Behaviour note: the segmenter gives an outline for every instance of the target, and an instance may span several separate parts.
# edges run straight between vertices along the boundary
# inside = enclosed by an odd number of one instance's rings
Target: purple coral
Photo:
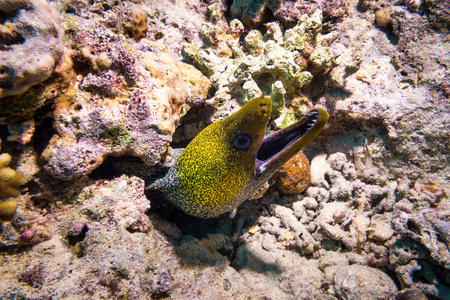
[[[138,80],[138,75],[135,66],[135,58],[121,45],[114,50],[116,51],[111,52],[111,57],[113,62],[112,66],[116,68],[125,78],[129,84],[133,84]]]
[[[124,77],[111,70],[110,70],[99,76],[90,73],[84,78],[80,86],[81,89],[95,93],[104,95],[108,97],[116,96]]]
[[[105,52],[112,63],[111,66],[113,70],[119,73],[126,79],[127,83],[131,85],[135,84],[138,79],[138,74],[136,70],[136,60],[130,52],[124,47],[123,42],[120,38],[104,28],[100,27],[101,28],[95,28],[91,34],[87,34],[81,31],[75,38],[76,42],[82,47],[87,47],[95,58]],[[81,60],[83,59],[77,58]]]

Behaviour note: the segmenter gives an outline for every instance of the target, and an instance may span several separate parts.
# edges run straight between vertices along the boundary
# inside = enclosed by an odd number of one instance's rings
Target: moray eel
[[[325,126],[328,120],[328,114],[325,110],[318,108],[312,109],[300,120],[294,124],[270,135],[264,137],[272,106],[270,98],[260,97],[248,102],[237,112],[228,118],[211,124],[202,131],[189,143],[169,170],[166,176],[149,186],[148,189],[159,190],[173,204],[187,214],[200,218],[210,218],[220,215],[237,207],[245,200],[251,197],[273,174],[280,167],[301,149],[315,138]]]

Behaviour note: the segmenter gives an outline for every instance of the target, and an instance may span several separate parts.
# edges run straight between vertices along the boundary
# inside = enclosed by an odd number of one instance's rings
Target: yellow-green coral
[[[16,211],[18,205],[17,201],[13,200],[8,200],[6,201],[0,202],[0,221],[4,222],[8,221],[12,221],[14,219]]]
[[[18,197],[20,194],[20,186],[25,184],[28,180],[25,178],[21,172],[18,172],[8,166],[11,161],[11,157],[8,153],[0,154],[0,222],[10,221],[14,218],[18,203],[15,199],[10,199],[13,197]],[[1,146],[1,139],[0,144]]]

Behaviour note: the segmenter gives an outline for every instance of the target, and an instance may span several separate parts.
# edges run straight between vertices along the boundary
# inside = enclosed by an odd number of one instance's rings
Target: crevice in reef
[[[176,129],[173,138],[171,145],[172,148],[183,148],[187,146],[191,140],[207,126],[212,123],[211,119],[217,110],[211,106],[200,105],[191,108],[181,119],[180,124]]]
[[[89,178],[93,180],[110,180],[119,177],[124,174],[131,176],[135,176],[139,177],[143,179],[147,182],[151,182],[155,180],[164,176],[168,169],[159,165],[151,166],[147,166],[139,157],[131,156],[121,156],[119,157],[109,156],[104,159],[103,163],[90,174],[89,173]]]
[[[34,149],[36,153],[40,156],[48,144],[51,138],[56,132],[53,127],[53,118],[49,117],[42,119],[35,129],[34,136],[33,141],[32,139]]]
[[[86,235],[89,229],[87,225],[84,225],[81,231],[76,235],[70,234],[69,233],[67,237],[68,243],[70,246],[74,246],[78,243],[83,241],[86,237]]]

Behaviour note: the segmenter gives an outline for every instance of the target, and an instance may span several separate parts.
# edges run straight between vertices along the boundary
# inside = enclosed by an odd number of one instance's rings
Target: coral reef
[[[236,100],[241,103],[259,96],[263,93],[273,95],[274,101],[274,107],[273,116],[278,117],[275,123],[280,127],[286,127],[295,121],[294,111],[302,110],[294,105],[301,102],[293,100],[299,97],[301,89],[308,85],[315,75],[330,70],[334,65],[334,54],[325,46],[321,44],[322,12],[318,10],[309,17],[305,15],[300,19],[297,25],[283,34],[280,25],[275,22],[267,24],[267,33],[263,36],[259,30],[251,30],[246,36],[242,37],[245,47],[241,47],[239,40],[243,31],[232,29],[243,27],[242,23],[236,19],[231,22],[231,30],[224,20],[220,20],[215,24],[204,26],[202,34],[210,47],[203,50],[193,43],[185,45],[184,52],[203,73],[210,78],[216,90],[215,96],[207,102],[219,108],[213,119],[221,119],[229,115],[230,107],[237,107]],[[285,97],[292,106],[290,110],[285,102]],[[313,67],[309,70],[307,66],[309,61]],[[308,106],[307,104],[303,106],[303,113]]]
[[[18,171],[17,169],[23,170],[23,166],[19,166],[16,170],[8,167],[12,159],[11,155],[3,152],[0,156],[0,251],[8,251],[27,246],[33,245],[49,239],[50,235],[48,227],[48,220],[43,219],[40,212],[32,211],[27,211],[29,197],[27,194],[21,195],[22,190],[21,187],[29,182],[30,172],[26,172]]]
[[[191,94],[196,97],[206,94],[208,87],[201,75],[194,71],[182,74],[175,60],[161,43],[147,41],[141,44],[134,44],[133,55],[118,36],[104,28],[98,28],[90,33],[80,31],[75,37],[78,41],[75,58],[89,64],[92,71],[84,77],[78,76],[75,85],[79,85],[80,91],[72,97],[57,100],[54,113],[57,134],[52,138],[42,155],[45,170],[53,176],[65,180],[75,179],[88,174],[102,163],[106,155],[133,155],[139,157],[148,165],[156,164],[165,153],[180,117],[180,113],[189,97],[190,86],[184,81],[183,76],[195,76],[194,82],[202,82]]]
[[[318,1],[310,2],[278,1],[272,1],[260,0],[256,1],[238,0],[233,2],[231,9],[232,14],[242,20],[244,24],[252,28],[259,26],[267,22],[272,21],[270,17],[271,15],[288,27],[294,27],[304,14],[311,14],[317,10],[322,10],[326,21],[332,20],[335,21],[341,19],[346,16],[348,9],[347,2],[339,0],[340,1]]]
[[[285,295],[292,293],[300,296],[303,292],[318,294],[321,272],[301,257],[286,253],[295,263],[295,268],[306,263],[311,272],[302,275],[295,271],[291,262],[282,267],[290,272],[280,278],[282,285],[268,290],[266,284],[255,282],[252,289],[248,288],[248,280],[257,280],[260,276],[252,277],[252,270],[247,270],[240,273],[230,266],[228,261],[222,253],[233,250],[229,238],[220,234],[209,234],[207,239],[200,240],[188,235],[181,235],[179,229],[154,215],[145,215],[150,203],[143,194],[144,182],[140,178],[123,176],[110,181],[98,181],[87,187],[75,198],[73,204],[57,210],[55,214],[57,221],[55,235],[52,239],[34,246],[34,251],[9,255],[7,259],[7,265],[14,265],[18,272],[17,278],[10,272],[5,272],[5,264],[0,265],[3,286],[0,297],[6,298],[25,294],[29,297],[41,297],[46,294],[55,297],[72,297],[113,298],[126,296],[132,299],[168,297],[180,299],[200,297],[212,298],[216,297],[242,299],[246,297],[256,298],[262,295],[278,296],[278,299],[287,299]],[[63,276],[68,271],[71,276]],[[240,295],[245,290],[245,296]],[[243,253],[238,256],[248,255]]]
[[[9,134],[7,141],[16,141],[23,144],[29,143],[34,133],[36,121],[32,118],[38,109],[42,109],[56,98],[61,97],[68,91],[74,75],[72,60],[70,50],[63,45],[63,32],[60,26],[60,20],[58,12],[46,1],[40,0],[27,0],[21,1],[7,0],[0,3],[0,11],[2,15],[2,23],[0,27],[1,44],[0,55],[0,123],[8,125]]]
[[[32,86],[37,84],[49,78],[53,71],[63,52],[63,33],[59,24],[60,21],[58,12],[44,0],[33,0],[25,1],[5,0],[0,5],[0,10],[8,20],[0,26],[2,44],[0,55],[1,75],[0,98],[9,96],[22,94]]]
[[[349,58],[358,55],[360,60],[359,69],[345,80],[345,91],[332,91],[325,94],[319,102],[327,103],[335,112],[336,121],[335,134],[338,130],[339,119],[348,122],[348,116],[352,115],[356,123],[377,123],[381,125],[388,141],[386,143],[392,154],[401,156],[406,165],[411,164],[426,172],[448,173],[448,165],[444,161],[449,157],[448,149],[444,146],[448,137],[448,90],[449,82],[441,63],[448,64],[449,57],[442,50],[449,46],[449,42],[445,35],[430,28],[430,23],[425,22],[419,13],[409,11],[410,7],[394,1],[387,3],[383,9],[379,1],[360,1],[358,8],[365,13],[358,23],[344,21],[338,25],[340,32],[351,32],[358,34],[358,38],[347,34],[337,35],[335,40],[329,46],[338,57],[338,66],[331,71],[331,76],[346,70],[340,70],[340,66],[352,65],[344,62]],[[376,12],[382,9],[390,10],[386,22],[392,24],[381,30],[372,25],[376,20]],[[400,99],[409,99],[407,105]],[[365,27],[364,35],[359,29]],[[384,63],[391,60],[392,64]],[[430,43],[436,46],[429,47]],[[409,3],[415,1],[404,1]]]
[[[387,299],[395,293],[397,289],[392,279],[386,274],[379,270],[365,266],[355,265],[340,267],[335,266],[326,268],[325,271],[326,277],[331,277],[334,284],[335,295],[339,298],[348,299]]]
[[[0,156],[0,222],[11,221],[13,220],[16,214],[16,210],[18,205],[16,197],[20,196],[20,187],[28,182],[21,172],[18,172],[8,166],[11,161],[11,156],[7,153],[2,153]],[[0,140],[0,150],[1,148],[1,138]]]
[[[99,298],[131,299],[447,299],[450,293],[449,166],[449,50],[447,1],[388,0],[316,1],[214,1],[174,1],[52,0],[50,6],[43,0],[5,0],[0,3],[0,56],[16,57],[8,52],[34,43],[39,53],[50,53],[50,59],[42,60],[46,67],[36,64],[28,66],[41,74],[33,78],[9,77],[11,73],[0,72],[0,136],[2,143],[2,176],[21,173],[30,180],[19,199],[20,185],[8,186],[14,193],[6,195],[1,179],[0,266],[1,299]],[[109,156],[134,155],[138,166],[153,165],[161,175],[177,152],[169,148],[183,146],[209,123],[229,116],[248,100],[264,93],[271,96],[274,108],[267,132],[287,126],[312,106],[324,107],[330,114],[329,127],[302,152],[311,163],[311,184],[301,193],[290,194],[280,186],[273,186],[226,215],[203,221],[185,215],[150,192],[144,195],[144,180],[108,171],[110,161],[124,162],[126,157],[109,158],[101,170],[85,177]],[[132,9],[138,8],[148,21],[138,23],[141,38],[134,39]],[[25,62],[37,58],[34,52],[11,66],[17,70],[26,67]],[[20,93],[9,94],[10,81],[15,83]],[[42,44],[40,37],[55,32]],[[60,14],[62,32],[58,26],[56,11]],[[39,12],[34,21],[29,18]]]

